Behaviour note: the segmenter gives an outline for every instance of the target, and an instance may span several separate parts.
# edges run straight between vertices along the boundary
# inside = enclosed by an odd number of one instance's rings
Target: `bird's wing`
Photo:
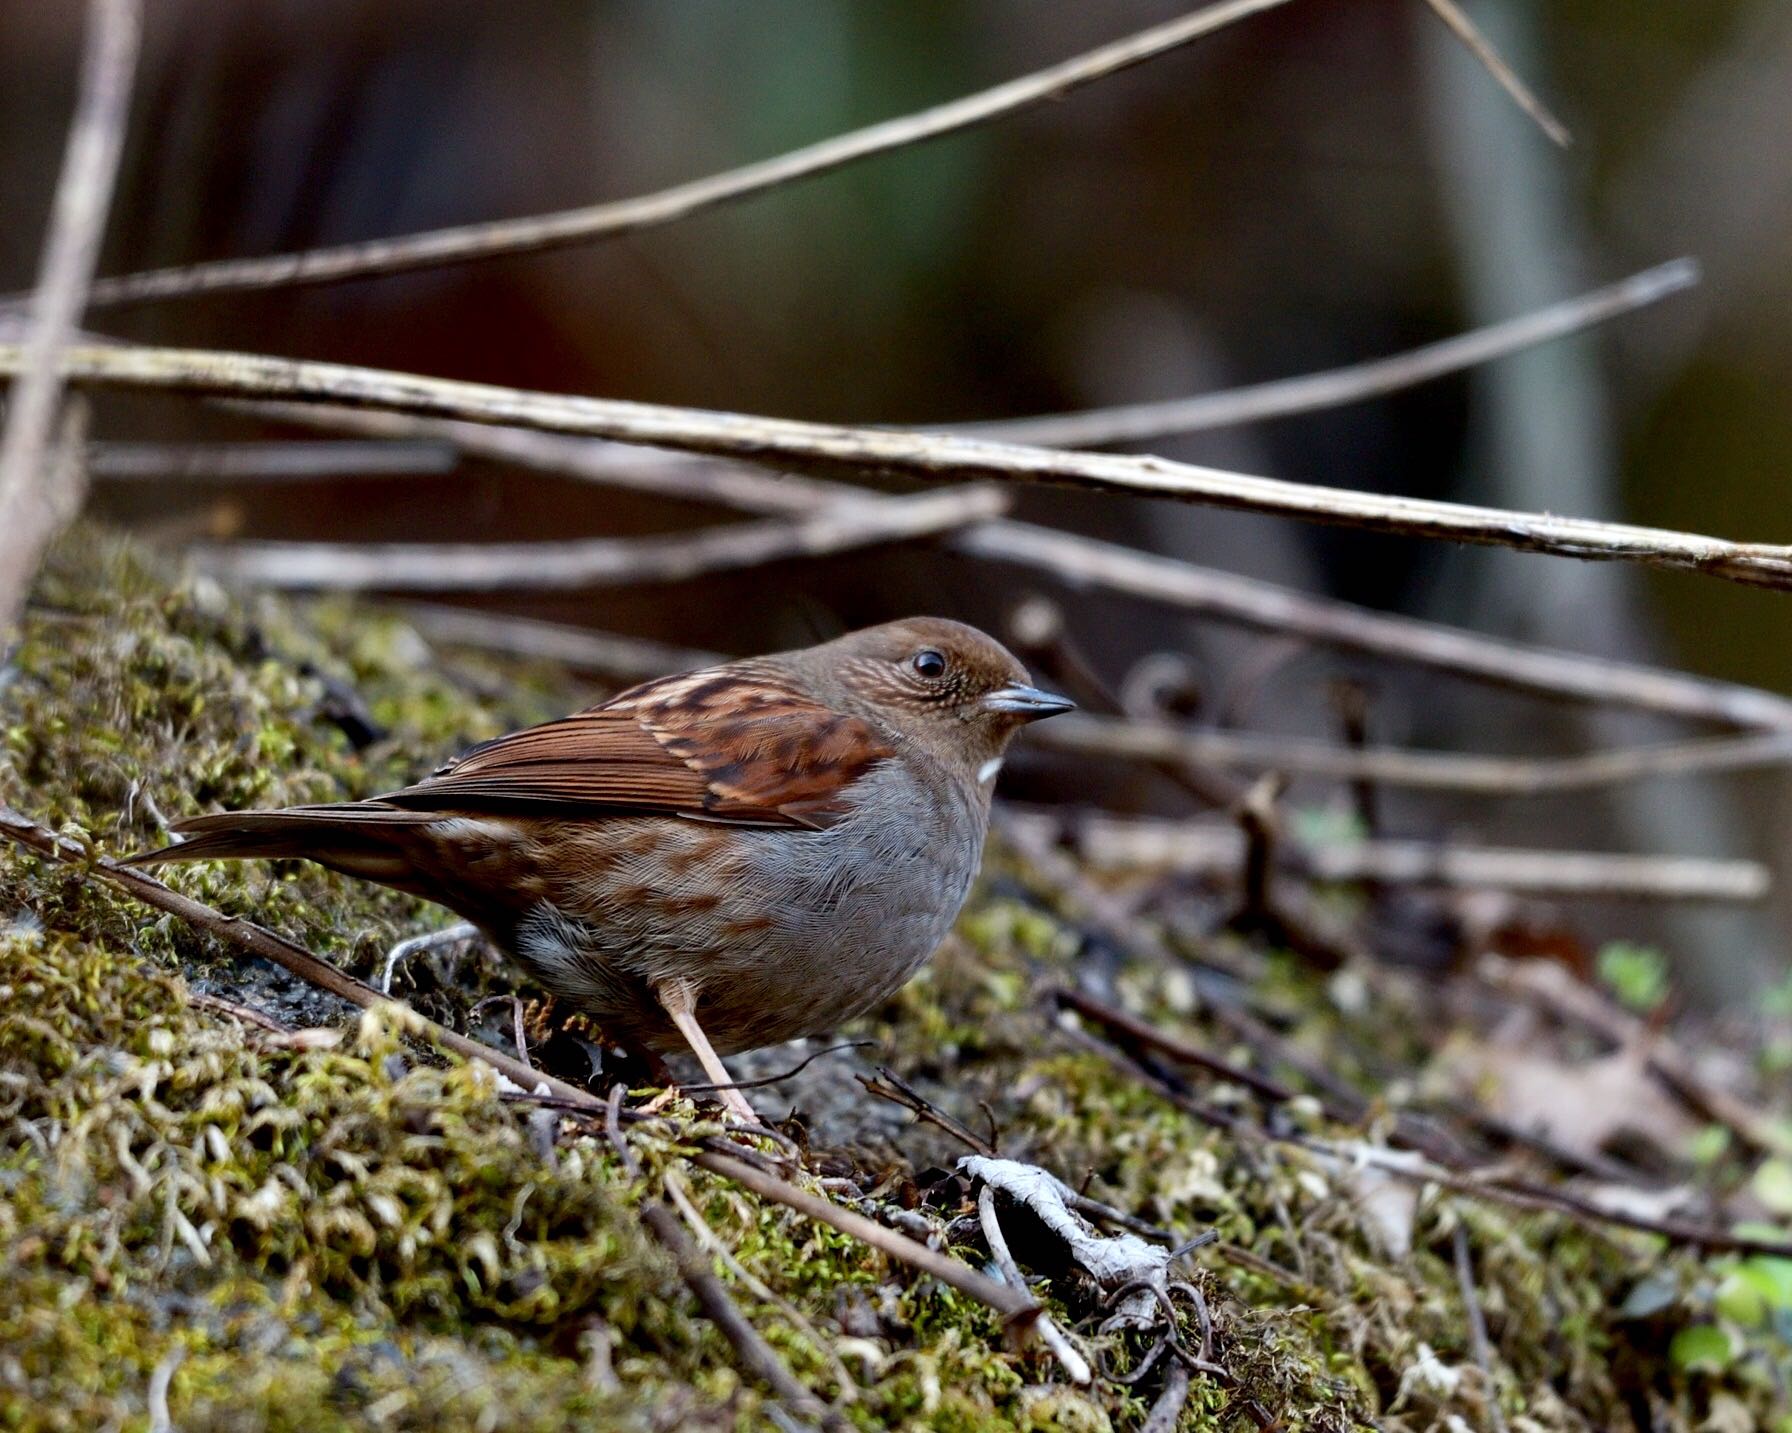
[[[872,766],[892,755],[892,747],[867,721],[832,710],[768,674],[720,670],[667,678],[632,689],[598,707],[496,739],[471,750],[422,782],[379,799],[396,806],[429,809],[552,809],[565,814],[661,813],[748,824],[823,828],[850,810],[850,789]]]

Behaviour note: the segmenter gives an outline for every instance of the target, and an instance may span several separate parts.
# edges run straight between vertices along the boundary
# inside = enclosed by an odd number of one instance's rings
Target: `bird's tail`
[[[179,820],[171,828],[181,839],[173,844],[128,858],[121,864],[137,867],[204,860],[298,858],[313,860],[344,873],[391,884],[402,884],[411,867],[403,837],[416,828],[440,820],[440,813],[408,811],[378,802],[356,802],[272,810],[217,813]]]

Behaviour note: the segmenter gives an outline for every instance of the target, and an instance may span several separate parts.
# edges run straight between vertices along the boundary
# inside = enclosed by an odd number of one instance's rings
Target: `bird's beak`
[[[1065,697],[1023,684],[1012,684],[991,692],[982,699],[981,705],[986,712],[1012,714],[1030,722],[1074,710],[1076,704]]]

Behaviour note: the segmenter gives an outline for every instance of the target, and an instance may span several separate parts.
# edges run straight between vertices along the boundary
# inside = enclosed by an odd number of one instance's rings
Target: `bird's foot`
[[[754,1129],[765,1128],[765,1122],[740,1090],[729,1087],[715,1091],[724,1106],[734,1117],[747,1126]]]
[[[732,1088],[714,1090],[699,1086],[689,1092],[694,1094],[714,1093],[730,1116],[750,1129],[759,1130],[766,1128],[765,1122],[740,1092]],[[684,1095],[686,1091],[676,1084],[668,1084],[639,1108],[642,1114],[655,1114]]]

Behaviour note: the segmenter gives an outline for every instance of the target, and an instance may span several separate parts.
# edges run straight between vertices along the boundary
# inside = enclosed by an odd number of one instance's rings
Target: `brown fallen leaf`
[[[1569,1064],[1538,1049],[1534,1039],[1517,1039],[1510,1033],[1486,1042],[1449,1048],[1441,1055],[1441,1067],[1455,1085],[1505,1122],[1581,1155],[1601,1154],[1620,1133],[1638,1136],[1676,1157],[1699,1127],[1682,1105],[1664,1092],[1648,1070],[1649,1052],[1646,1041],[1633,1042],[1605,1056]]]

